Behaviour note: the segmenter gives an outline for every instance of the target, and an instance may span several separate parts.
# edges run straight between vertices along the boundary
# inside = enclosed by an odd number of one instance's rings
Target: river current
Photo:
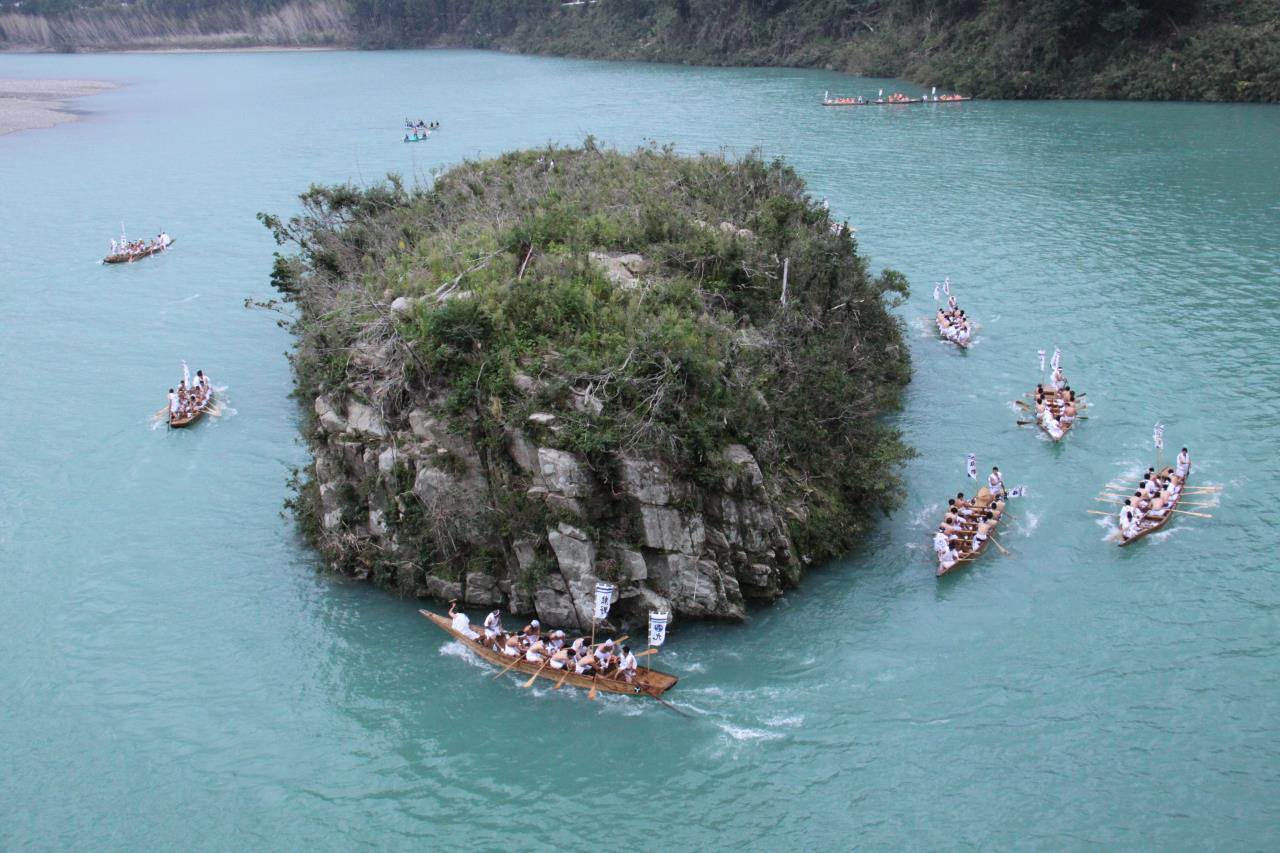
[[[866,94],[909,86],[812,71],[670,67],[439,51],[0,57],[0,76],[110,79],[124,87],[77,103],[80,122],[0,138],[0,849],[698,848],[1274,848],[1280,839],[1280,595],[1276,559],[1280,271],[1280,107],[1048,101],[822,109],[821,93]],[[906,272],[914,291],[904,308],[916,373],[898,422],[920,455],[908,465],[905,503],[857,554],[809,573],[801,588],[740,626],[676,625],[657,662],[682,678],[669,697],[690,719],[650,702],[521,685],[472,658],[416,614],[420,604],[325,576],[282,512],[290,470],[306,463],[286,358],[290,335],[243,300],[268,298],[273,243],[254,213],[289,213],[310,182],[371,182],[392,171],[417,180],[460,160],[589,134],[618,147],[671,142],[683,151],[752,149],[784,157],[855,227],[871,263]],[[1191,447],[1194,483],[1224,487],[1160,533],[1124,550],[1107,541],[1100,488],[1155,463],[1151,426],[1161,420],[1170,448]],[[1027,488],[996,551],[954,576],[935,580],[928,535],[944,496],[966,488],[965,454]],[[1059,347],[1073,387],[1088,392],[1089,416],[1058,446],[1016,423],[1013,400],[1040,380],[1036,349]],[[184,357],[226,387],[227,415],[184,432],[150,428]],[[946,276],[979,327],[973,349],[962,353],[931,335],[932,285]],[[132,235],[173,234],[173,251],[133,266],[98,265],[122,221]],[[400,142],[404,116],[443,122],[427,143]]]

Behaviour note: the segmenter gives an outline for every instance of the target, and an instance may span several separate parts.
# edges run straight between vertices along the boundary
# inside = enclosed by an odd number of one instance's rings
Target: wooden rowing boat
[[[1075,421],[1064,425],[1059,421],[1055,412],[1055,419],[1060,429],[1060,433],[1056,435],[1047,427],[1035,411],[1034,405],[1032,405],[1029,412],[1032,416],[1037,427],[1053,442],[1060,442],[1074,425]],[[1054,390],[1052,399],[1047,397],[1046,405],[1050,410],[1061,411],[1062,405],[1059,401],[1059,392]],[[1077,412],[1076,421],[1087,406],[1076,395],[1076,402]],[[1035,391],[1028,395],[1035,399]]]
[[[935,313],[935,321],[940,336],[943,340],[953,344],[962,349],[968,349],[972,341],[972,337],[968,340],[963,342],[945,334],[945,328],[939,316]]]
[[[130,253],[126,252],[107,256],[103,258],[102,263],[108,264],[131,263],[164,251],[177,240],[171,238],[168,244],[152,246],[138,252]]]
[[[646,695],[657,698],[677,684],[677,676],[642,667],[637,670],[635,680],[629,683],[609,676],[590,677],[553,669],[540,663],[521,659],[512,666],[513,659],[490,648],[480,641],[472,639],[455,630],[450,619],[427,610],[419,610],[422,615],[465,645],[468,649],[496,666],[537,676],[555,682],[563,680],[566,685],[589,690],[593,687],[598,691],[628,695]]]
[[[1163,528],[1172,518],[1177,507],[1186,491],[1187,480],[1189,480],[1189,469],[1188,474],[1183,483],[1183,489],[1163,517],[1149,524],[1145,520],[1140,522],[1138,531],[1132,538],[1125,538],[1122,530],[1119,546],[1123,547]],[[1170,474],[1174,470],[1172,466],[1167,466],[1160,474]],[[1135,484],[1135,492],[1138,484]]]
[[[203,406],[184,416],[175,417],[171,415],[169,421],[170,428],[184,428],[197,421],[206,413],[214,410],[214,395],[210,393],[210,396]]]
[[[989,530],[987,539],[980,544],[977,549],[962,556],[950,567],[944,568],[940,561],[936,573],[936,577],[941,577],[979,559],[988,547],[992,540],[991,536],[993,535],[999,523],[998,519]],[[979,507],[986,507],[992,503],[993,498],[988,490],[984,486],[974,498],[974,504]]]

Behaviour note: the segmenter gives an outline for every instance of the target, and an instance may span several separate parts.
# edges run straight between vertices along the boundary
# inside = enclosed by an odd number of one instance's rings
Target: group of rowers
[[[483,636],[472,629],[467,614],[456,611],[456,600],[451,602],[449,613],[454,630],[506,656],[548,666],[553,669],[590,677],[595,676],[619,679],[631,684],[637,673],[637,659],[628,645],[617,645],[612,638],[592,646],[587,638],[579,637],[568,645],[564,630],[555,630],[543,633],[539,621],[535,619],[518,632],[508,633],[503,629],[500,610],[495,609],[486,616],[483,627]]]
[[[1054,440],[1060,439],[1071,426],[1078,415],[1079,403],[1075,393],[1066,382],[1060,366],[1054,368],[1049,388],[1045,388],[1043,384],[1037,384],[1035,392],[1035,415],[1038,422]]]
[[[954,294],[949,294],[946,308],[938,308],[936,318],[940,334],[946,339],[962,347],[967,347],[971,339],[971,325],[963,310],[959,309]]]
[[[176,388],[169,388],[168,395],[170,420],[185,419],[204,409],[209,403],[213,393],[209,379],[201,370],[197,370],[194,379],[189,382],[185,375]]]
[[[163,229],[158,235],[150,240],[127,241],[122,238],[120,241],[110,240],[110,257],[125,255],[141,255],[164,249],[173,241]]]
[[[1188,448],[1183,447],[1179,453],[1174,467],[1157,472],[1153,466],[1148,469],[1132,497],[1125,498],[1119,513],[1120,530],[1126,540],[1138,535],[1144,528],[1154,526],[1163,522],[1179,499],[1190,465]]]
[[[1005,506],[1006,490],[998,468],[994,466],[988,478],[988,485],[979,489],[973,500],[966,500],[962,491],[954,498],[950,498],[944,518],[934,535],[934,546],[939,562],[938,574],[944,574],[962,560],[976,556],[1002,517]]]
[[[411,132],[405,134],[404,141],[417,141],[428,138],[430,135],[431,131],[439,128],[439,122],[434,122],[427,123],[419,120],[415,123],[406,119],[405,127]]]

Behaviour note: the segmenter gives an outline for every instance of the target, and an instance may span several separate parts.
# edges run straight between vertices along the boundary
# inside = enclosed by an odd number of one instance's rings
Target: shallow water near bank
[[[642,837],[664,847],[969,846],[1260,848],[1275,844],[1280,776],[1275,506],[1280,354],[1272,329],[1280,288],[1280,107],[1059,102],[822,109],[822,91],[870,95],[893,84],[801,70],[703,69],[433,51],[429,52],[0,57],[0,76],[120,81],[125,87],[77,103],[79,123],[0,137],[0,551],[3,715],[0,719],[0,847],[105,849],[488,846],[578,849]],[[373,181],[391,170],[419,180],[460,159],[588,135],[625,148],[653,139],[686,151],[759,148],[788,159],[858,232],[862,251],[910,276],[915,294],[903,308],[916,369],[899,424],[917,449],[904,504],[855,555],[809,574],[802,588],[740,627],[677,625],[657,664],[682,676],[670,699],[693,716],[688,721],[655,704],[500,679],[415,613],[419,604],[323,576],[281,512],[290,469],[305,463],[286,359],[290,337],[244,298],[268,298],[272,243],[255,212],[287,213],[310,182]],[[1120,550],[1090,510],[1102,485],[1154,463],[1150,427],[1160,419],[1171,447],[1192,446],[1195,482],[1223,485],[1210,519],[1179,517],[1162,534]],[[964,488],[965,453],[1029,488],[996,552],[952,577],[935,580],[927,533],[946,495]],[[1057,346],[1091,416],[1057,446],[1016,425],[1012,401],[1039,380],[1036,349]],[[181,432],[148,428],[184,358],[225,386],[234,413]],[[979,327],[976,346],[962,354],[931,336],[932,284],[947,274]],[[178,239],[172,252],[132,265],[98,265],[121,221],[138,237],[165,229]],[[425,144],[399,142],[405,115],[444,123]],[[600,821],[570,817],[591,803]]]

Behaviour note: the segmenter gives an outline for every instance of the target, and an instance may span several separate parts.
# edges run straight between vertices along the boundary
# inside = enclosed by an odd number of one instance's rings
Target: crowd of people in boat
[[[959,309],[954,294],[949,294],[946,308],[937,308],[936,319],[940,334],[946,339],[962,347],[967,347],[970,343],[972,332],[971,324],[964,311]]]
[[[1077,399],[1075,392],[1067,384],[1060,366],[1055,368],[1051,378],[1049,388],[1045,388],[1043,384],[1037,384],[1035,392],[1035,415],[1038,423],[1055,439],[1061,438],[1074,422],[1077,417],[1081,404]]]
[[[197,370],[194,379],[190,379],[186,376],[180,381],[176,389],[170,387],[168,394],[170,420],[186,419],[207,407],[212,397],[213,391],[209,379],[201,370]]]
[[[405,127],[409,132],[405,134],[404,141],[416,141],[424,139],[430,136],[431,131],[439,128],[441,124],[437,121],[425,122],[422,120],[412,121],[406,118]]]
[[[110,248],[109,257],[126,256],[136,256],[146,254],[165,249],[173,241],[163,229],[157,236],[149,240],[139,240],[131,241],[123,239],[110,241]]]
[[[569,643],[563,630],[544,631],[536,618],[517,632],[507,632],[502,625],[500,610],[495,609],[485,617],[482,634],[474,630],[467,615],[457,610],[456,601],[451,601],[449,615],[454,630],[494,651],[509,657],[547,666],[551,669],[589,677],[596,676],[621,680],[630,683],[635,679],[638,666],[636,656],[627,645],[619,645],[611,638],[595,644],[585,637],[579,637]]]
[[[1153,466],[1148,468],[1133,495],[1126,498],[1119,512],[1119,523],[1121,534],[1126,540],[1137,536],[1141,531],[1161,524],[1168,516],[1180,497],[1185,480],[1189,472],[1190,462],[1188,449],[1183,446],[1176,459],[1175,466],[1158,473]]]
[[[967,500],[962,492],[949,499],[946,513],[934,536],[934,546],[939,564],[939,574],[945,573],[963,559],[976,557],[1002,517],[1005,507],[1006,490],[998,467],[993,467],[987,486],[980,488],[974,498]]]

